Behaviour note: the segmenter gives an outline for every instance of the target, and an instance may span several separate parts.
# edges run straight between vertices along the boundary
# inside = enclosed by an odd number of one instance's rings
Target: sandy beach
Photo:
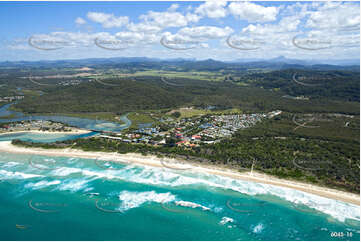
[[[78,129],[72,128],[72,130],[70,131],[44,131],[36,130],[22,131],[4,132],[0,132],[0,135],[8,135],[22,133],[30,133],[47,134],[82,134],[92,132],[88,130]]]
[[[170,158],[159,158],[155,156],[144,156],[140,154],[131,153],[125,154],[98,152],[88,152],[69,148],[65,149],[52,149],[30,148],[19,147],[12,145],[10,141],[2,141],[0,144],[0,152],[28,154],[33,154],[51,156],[76,157],[80,158],[101,159],[105,159],[125,163],[131,163],[149,166],[160,167],[173,168],[177,170],[191,169],[191,171],[219,175],[236,179],[260,183],[289,188],[332,199],[353,204],[360,206],[360,196],[356,194],[346,192],[305,183],[282,179],[256,172],[241,172],[209,165],[201,165],[181,162]]]

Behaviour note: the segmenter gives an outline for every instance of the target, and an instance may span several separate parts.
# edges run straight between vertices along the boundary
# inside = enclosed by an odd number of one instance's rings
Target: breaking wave
[[[274,195],[294,204],[302,204],[309,207],[330,215],[343,222],[347,219],[360,220],[360,207],[358,206],[346,203],[291,189],[271,185],[239,180],[215,175],[201,173],[197,173],[193,171],[178,171],[144,166],[126,165],[121,169],[117,170],[103,170],[99,168],[92,169],[85,166],[88,162],[84,162],[84,166],[80,168],[68,167],[58,167],[53,170],[46,171],[49,175],[57,177],[63,177],[64,181],[60,184],[56,184],[59,190],[67,190],[73,192],[84,190],[90,191],[89,182],[96,179],[119,180],[142,184],[146,184],[165,187],[200,186],[211,187],[228,190],[232,190],[243,194],[252,195],[263,194]],[[156,201],[157,194],[153,193],[135,194],[128,192],[120,193],[120,198],[125,198],[125,207],[131,207],[131,203],[128,204],[126,198],[131,198],[131,196],[140,196],[134,197],[134,204],[146,202],[152,200]],[[36,177],[44,177],[45,173],[41,175],[18,172],[13,172],[4,170],[0,170],[0,178],[13,179],[26,179]],[[65,179],[65,178],[73,174],[79,174],[80,178],[73,178]],[[45,186],[50,184],[37,183],[28,186]]]
[[[150,202],[161,203],[171,202],[175,200],[175,195],[171,194],[170,192],[164,193],[158,193],[154,191],[140,192],[136,192],[124,191],[119,194],[119,200],[122,201],[121,207],[118,209],[121,211],[126,211],[130,209],[140,207],[142,204]]]

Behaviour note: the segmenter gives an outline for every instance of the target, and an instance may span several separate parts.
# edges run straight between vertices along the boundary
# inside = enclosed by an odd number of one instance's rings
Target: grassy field
[[[153,123],[157,121],[155,120],[149,112],[144,113],[140,112],[133,112],[129,114],[128,115],[128,120],[129,118],[132,122],[132,125],[129,127],[132,129],[137,129],[139,124],[148,123]]]
[[[35,115],[48,115],[61,116],[65,116],[74,117],[91,119],[98,120],[103,120],[117,123],[122,124],[124,124],[124,122],[120,120],[119,119],[119,115],[109,112],[98,112],[94,113],[54,113],[50,114],[46,113],[47,114],[42,114],[40,113]]]
[[[205,109],[187,108],[178,108],[180,109],[175,109],[167,113],[169,115],[170,115],[175,112],[180,112],[181,114],[180,118],[187,118],[191,117],[200,116],[208,114],[217,114],[217,115],[238,113],[242,113],[243,112],[239,109],[233,108],[235,109],[230,109],[219,111],[221,110],[215,110],[217,111]]]
[[[220,73],[221,74],[218,74],[210,72],[180,72],[174,71],[152,70],[147,70],[145,71],[138,71],[133,74],[129,73],[125,74],[117,71],[113,71],[115,72],[111,74],[105,74],[104,77],[112,77],[116,76],[123,77],[132,77],[151,76],[155,76],[157,77],[162,76],[170,78],[188,78],[200,80],[213,81],[219,81],[224,79],[224,75]]]

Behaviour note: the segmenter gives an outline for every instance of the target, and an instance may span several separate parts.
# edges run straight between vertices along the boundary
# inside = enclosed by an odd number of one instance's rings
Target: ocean
[[[190,169],[186,170],[143,166],[126,163],[122,164],[113,163],[105,158],[89,159],[1,153],[0,162],[0,240],[249,240],[253,241],[298,240],[314,241],[321,240],[337,240],[360,241],[360,215],[359,206],[349,204],[290,189],[244,181],[208,174],[196,173]]]

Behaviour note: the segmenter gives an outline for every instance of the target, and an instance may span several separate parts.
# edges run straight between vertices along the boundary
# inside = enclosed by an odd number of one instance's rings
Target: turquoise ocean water
[[[23,155],[6,153],[0,153],[0,240],[259,240],[350,240],[355,241],[360,240],[359,207],[297,191],[268,185],[242,181],[218,176],[195,173],[191,170],[177,170],[166,168],[157,168],[127,164],[115,164],[106,158],[88,159]]]

